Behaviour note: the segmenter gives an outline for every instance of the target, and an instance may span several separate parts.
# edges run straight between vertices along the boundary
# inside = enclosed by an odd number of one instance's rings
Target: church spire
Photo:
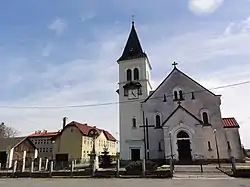
[[[135,28],[134,20],[132,20],[132,27],[126,44],[122,55],[118,60],[119,61],[127,60],[132,59],[140,58],[142,57],[146,57],[146,55],[143,51]]]

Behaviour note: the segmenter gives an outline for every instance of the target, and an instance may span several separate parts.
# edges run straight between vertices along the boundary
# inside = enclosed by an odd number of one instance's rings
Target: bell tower
[[[143,128],[139,128],[142,124],[142,119],[141,102],[145,100],[148,97],[149,93],[152,89],[150,72],[152,68],[146,54],[143,50],[140,43],[135,27],[134,21],[132,21],[132,27],[126,43],[125,47],[121,56],[117,61],[119,68],[119,88],[118,92],[119,96],[119,110],[120,144],[120,154],[122,160],[135,160],[144,158]]]

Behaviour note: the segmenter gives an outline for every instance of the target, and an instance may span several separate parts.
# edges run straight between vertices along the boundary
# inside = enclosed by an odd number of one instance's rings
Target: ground
[[[210,186],[216,187],[220,187],[224,186],[229,187],[250,187],[250,179],[235,179],[230,179],[0,179],[0,186],[8,187],[12,187],[16,186],[21,187],[42,187],[46,186],[47,187],[69,187],[67,186],[76,187],[100,187],[98,186],[107,187],[114,187],[118,186],[121,187],[134,186],[141,187],[139,186],[148,187],[166,187],[166,186],[170,187],[174,186],[181,187],[212,187]]]

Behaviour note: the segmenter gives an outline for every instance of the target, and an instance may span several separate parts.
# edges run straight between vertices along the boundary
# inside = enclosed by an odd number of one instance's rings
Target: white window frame
[[[201,109],[200,111],[201,121],[204,122],[203,118],[203,114],[202,116],[203,112],[206,112],[208,117],[208,123],[211,124],[210,117],[210,113],[208,109]]]

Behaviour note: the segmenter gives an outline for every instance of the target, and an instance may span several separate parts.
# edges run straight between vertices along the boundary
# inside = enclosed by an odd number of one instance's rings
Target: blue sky
[[[46,0],[40,1],[24,0],[20,2],[10,0],[2,3],[0,7],[0,61],[1,69],[0,106],[59,106],[114,102],[118,100],[116,92],[118,77],[118,66],[116,62],[124,46],[131,27],[131,15],[134,14],[136,26],[142,45],[149,57],[153,68],[152,75],[154,88],[158,85],[171,70],[171,62],[178,61],[180,69],[208,88],[249,80],[250,58],[249,48],[250,38],[250,0],[186,0],[160,0],[156,1],[143,0],[110,1],[92,0],[76,0],[72,1],[60,0]],[[39,129],[58,130],[61,126],[63,116],[67,116],[71,120],[86,122],[110,130],[114,135],[118,130],[118,105],[113,105],[96,107],[53,109],[25,109],[0,107],[0,119],[7,124],[16,128],[23,134],[30,133]],[[249,130],[250,116],[248,112],[250,85],[246,84],[241,86],[213,91],[222,95],[222,114],[226,117],[234,116],[240,123],[243,143],[250,148],[250,141],[247,132]]]

